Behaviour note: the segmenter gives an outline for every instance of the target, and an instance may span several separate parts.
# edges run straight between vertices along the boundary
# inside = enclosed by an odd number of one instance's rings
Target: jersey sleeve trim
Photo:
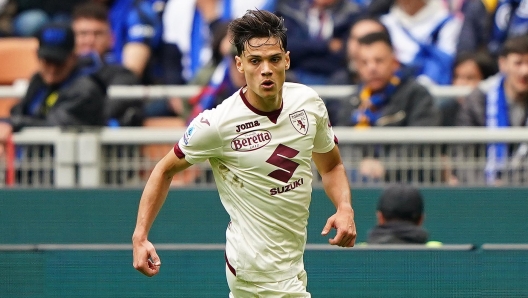
[[[176,156],[180,159],[184,158],[185,156],[185,155],[181,149],[180,148],[178,143],[176,143],[173,149],[174,152]]]

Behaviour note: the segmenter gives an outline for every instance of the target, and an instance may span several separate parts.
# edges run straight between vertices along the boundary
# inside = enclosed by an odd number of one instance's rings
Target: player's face
[[[282,48],[280,42],[277,38],[264,38],[253,38],[248,41],[241,56],[235,56],[238,71],[244,74],[249,91],[255,95],[259,99],[263,100],[276,99],[282,89],[285,79],[285,72],[289,67],[290,61],[289,52],[285,52]]]
[[[374,92],[379,91],[387,85],[399,66],[399,64],[395,58],[390,47],[382,42],[376,42],[369,45],[360,45],[358,54],[358,64],[357,66],[359,74],[363,83]]]
[[[72,28],[75,34],[75,45],[76,53],[80,55],[86,54],[90,52],[95,52],[101,55],[108,51],[111,48],[112,40],[108,23],[100,21],[100,20],[84,18],[76,19],[72,24]]]

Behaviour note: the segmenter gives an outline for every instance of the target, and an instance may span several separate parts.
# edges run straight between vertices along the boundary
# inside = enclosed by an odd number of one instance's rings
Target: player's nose
[[[268,62],[264,61],[262,64],[261,73],[261,75],[266,76],[268,76],[272,74],[272,71]]]

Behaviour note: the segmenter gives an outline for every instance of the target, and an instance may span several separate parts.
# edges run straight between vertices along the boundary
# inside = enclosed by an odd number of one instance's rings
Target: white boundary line
[[[345,248],[334,246],[327,244],[306,244],[306,251],[333,251],[340,250],[344,251],[349,250],[349,251],[396,250],[429,251],[467,251],[476,248],[471,244],[450,244],[434,247],[423,245],[361,245],[351,248]],[[132,244],[21,244],[19,245],[0,245],[0,251],[46,251],[69,250],[94,251],[103,251],[132,250]],[[192,251],[220,251],[225,249],[225,244],[200,244],[155,244],[156,250]],[[524,249],[528,249],[528,245],[524,245]]]
[[[528,250],[528,244],[483,244],[481,248],[484,250]]]

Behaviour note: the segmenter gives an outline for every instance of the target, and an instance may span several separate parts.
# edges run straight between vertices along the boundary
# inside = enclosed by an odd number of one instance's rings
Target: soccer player
[[[225,100],[214,109],[204,111],[191,122],[184,135],[170,152],[157,164],[146,185],[140,202],[136,227],[133,236],[133,266],[148,277],[158,273],[161,262],[152,243],[148,241],[148,233],[165,199],[174,174],[194,164],[208,159],[212,167],[221,200],[231,219],[226,232],[226,273],[231,297],[311,297],[306,288],[307,280],[303,259],[306,242],[306,231],[312,187],[311,159],[322,176],[324,189],[337,210],[327,221],[321,233],[326,236],[333,227],[337,230],[335,237],[328,240],[330,244],[345,247],[354,246],[356,233],[349,185],[324,103],[313,89],[303,85],[285,82],[285,71],[290,67],[290,56],[287,49],[286,29],[281,18],[267,11],[249,10],[244,16],[231,22],[229,26],[237,50],[236,63],[238,71],[244,74],[247,85]]]

